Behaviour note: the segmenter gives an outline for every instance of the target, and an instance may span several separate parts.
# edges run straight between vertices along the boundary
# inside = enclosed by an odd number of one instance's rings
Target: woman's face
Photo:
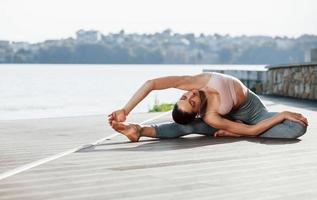
[[[200,95],[199,94],[199,90],[192,90],[183,94],[179,100],[178,100],[177,104],[179,108],[180,109],[185,112],[190,113],[198,113],[200,109],[201,101]]]

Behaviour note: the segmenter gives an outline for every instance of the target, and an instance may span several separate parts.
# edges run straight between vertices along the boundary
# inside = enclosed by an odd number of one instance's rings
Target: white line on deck
[[[113,134],[104,138],[102,138],[92,143],[75,148],[56,154],[52,156],[35,161],[28,164],[23,165],[14,169],[7,171],[1,174],[0,175],[0,180],[2,180],[9,177],[25,171],[35,167],[43,164],[57,159],[75,152],[80,150],[86,148],[97,145],[104,141],[104,140],[108,140],[117,136],[117,135],[121,135],[118,133],[114,133],[116,134]],[[141,125],[159,118],[166,115],[170,113],[172,111],[168,111],[149,119],[142,122],[139,124]]]

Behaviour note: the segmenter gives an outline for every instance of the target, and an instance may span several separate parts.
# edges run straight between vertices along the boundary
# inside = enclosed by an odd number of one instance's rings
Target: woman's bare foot
[[[214,133],[214,137],[240,137],[242,136],[234,133],[232,133],[228,131],[223,130],[219,130]]]
[[[135,124],[126,124],[122,122],[118,122],[114,121],[112,123],[112,128],[113,128],[118,132],[119,132],[127,137],[132,142],[136,142],[140,139],[141,135],[141,127],[139,125]]]

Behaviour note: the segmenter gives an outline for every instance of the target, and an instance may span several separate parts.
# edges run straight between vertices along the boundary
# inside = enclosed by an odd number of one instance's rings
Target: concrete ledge
[[[269,65],[265,66],[265,68],[270,69],[282,68],[297,67],[302,67],[317,66],[317,62],[307,62],[305,63],[301,63],[285,64],[273,65]]]

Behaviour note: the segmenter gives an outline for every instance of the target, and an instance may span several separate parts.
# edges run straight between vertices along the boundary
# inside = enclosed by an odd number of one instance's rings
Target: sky
[[[244,35],[257,35],[280,36],[297,37],[303,34],[317,34],[317,16],[316,12],[317,4],[317,0],[211,0],[93,0],[0,0],[0,40],[39,42],[49,39],[58,39],[70,37],[74,37],[76,32],[80,29],[91,30],[98,30],[105,34],[119,32],[122,28],[127,33],[149,33],[160,32],[168,28],[177,33],[214,34],[229,34],[233,36]]]

